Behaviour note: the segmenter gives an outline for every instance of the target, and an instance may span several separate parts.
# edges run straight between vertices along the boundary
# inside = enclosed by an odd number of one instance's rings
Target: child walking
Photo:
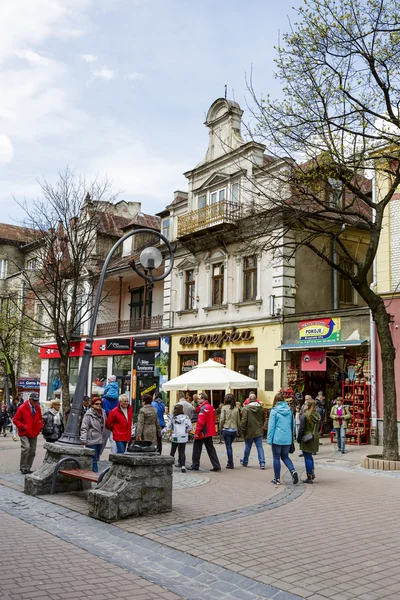
[[[179,461],[177,466],[180,467],[182,472],[185,473],[186,469],[185,462],[186,464],[185,450],[189,432],[192,428],[192,424],[189,418],[184,413],[182,404],[179,403],[174,405],[173,414],[169,416],[166,428],[167,431],[171,431],[171,449],[170,456],[175,457],[176,450],[178,450]]]

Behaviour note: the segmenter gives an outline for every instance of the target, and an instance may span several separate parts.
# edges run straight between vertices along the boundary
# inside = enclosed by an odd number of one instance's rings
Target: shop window
[[[184,305],[186,310],[193,310],[195,307],[195,285],[194,268],[189,270],[185,271],[185,301]]]
[[[48,383],[47,388],[47,399],[48,401],[57,396],[60,397],[61,393],[60,365],[60,359],[49,359]]]
[[[354,290],[349,279],[345,277],[339,273],[339,302],[346,304],[354,304]],[[352,273],[354,268],[353,263],[349,260],[342,260],[339,265],[345,270],[350,273]]]
[[[226,351],[224,350],[212,350],[206,352],[206,359],[213,359],[213,360],[222,364],[225,366],[226,364]]]
[[[212,264],[212,305],[220,305],[223,303],[224,293],[224,264],[222,263]]]
[[[72,403],[78,379],[79,371],[79,357],[71,357],[69,360],[69,377],[70,399]]]
[[[105,386],[107,385],[107,357],[93,357],[92,362],[92,396],[102,396],[104,391]]]
[[[253,352],[233,352],[234,358],[234,369],[239,372],[253,379],[257,379],[257,351]],[[257,396],[257,389],[253,388],[241,390],[234,390],[235,399],[242,404],[248,397],[251,392],[254,392]]]
[[[191,353],[183,354],[180,355],[180,374],[183,374],[189,371],[198,365],[198,354],[196,351],[195,353]]]
[[[133,320],[141,319],[143,316],[144,292],[144,287],[130,289],[131,299],[129,306],[130,306],[130,319]],[[146,306],[147,304],[146,316],[149,317],[151,316],[152,299],[152,291],[147,293]]]
[[[113,364],[112,373],[116,376],[119,390],[119,394],[127,394],[130,398],[131,379],[132,359],[132,355],[125,355],[121,356],[113,356]]]
[[[254,255],[246,257],[243,258],[243,301],[251,301],[256,299],[257,293],[257,257]]]

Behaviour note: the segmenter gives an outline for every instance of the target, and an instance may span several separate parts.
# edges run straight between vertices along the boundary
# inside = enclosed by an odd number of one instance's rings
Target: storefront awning
[[[338,349],[350,347],[354,347],[362,345],[368,343],[368,340],[345,340],[343,341],[335,341],[323,343],[323,342],[316,344],[317,343],[309,344],[306,343],[302,344],[295,343],[289,344],[283,344],[277,347],[276,350],[301,351],[307,350],[330,349]]]

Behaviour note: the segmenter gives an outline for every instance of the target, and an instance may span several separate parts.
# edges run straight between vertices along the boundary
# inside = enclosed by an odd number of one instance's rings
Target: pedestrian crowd
[[[178,392],[178,399],[169,415],[160,392],[142,395],[142,405],[137,416],[137,423],[133,424],[133,410],[127,395],[119,393],[116,375],[110,375],[102,397],[91,398],[84,396],[80,417],[80,440],[83,446],[94,450],[92,461],[92,470],[98,473],[98,462],[109,439],[112,453],[124,453],[132,438],[138,443],[145,442],[161,455],[163,435],[167,435],[171,443],[170,456],[179,458],[175,464],[184,474],[186,470],[199,471],[202,451],[204,446],[211,463],[211,471],[221,471],[221,466],[214,444],[218,423],[220,438],[225,443],[227,459],[226,469],[234,469],[233,443],[238,436],[244,439],[244,451],[240,463],[242,467],[248,467],[251,451],[254,443],[260,469],[265,470],[264,436],[271,447],[273,460],[273,485],[281,485],[281,463],[287,468],[294,484],[298,484],[299,478],[290,456],[295,452],[295,440],[299,445],[305,465],[306,477],[303,483],[313,483],[315,477],[314,456],[318,451],[325,415],[325,399],[322,391],[315,399],[307,395],[303,405],[291,398],[287,400],[281,392],[276,395],[268,415],[253,391],[241,405],[232,394],[227,394],[217,411],[211,404],[206,393],[194,394],[192,399],[188,393]],[[3,403],[0,413],[0,430],[5,436],[9,427],[14,441],[18,433],[21,443],[20,469],[23,474],[30,473],[36,452],[37,438],[41,431],[47,442],[56,442],[63,434],[65,427],[59,398],[51,400],[49,409],[42,415],[38,393],[31,393],[27,401],[13,400],[9,408]],[[343,397],[338,397],[332,408],[330,414],[336,434],[338,451],[345,452],[346,429],[352,418],[348,407],[343,404]],[[193,438],[191,466],[186,467],[186,445]]]

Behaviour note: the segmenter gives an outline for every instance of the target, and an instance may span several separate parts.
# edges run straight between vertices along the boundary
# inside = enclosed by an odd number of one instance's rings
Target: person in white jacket
[[[173,414],[168,417],[168,421],[166,427],[166,431],[171,431],[171,450],[170,455],[174,458],[177,448],[178,452],[179,462],[177,466],[180,467],[182,472],[186,473],[186,467],[185,465],[186,461],[185,450],[189,432],[192,428],[191,420],[188,417],[184,412],[182,404],[178,403],[174,405]]]

